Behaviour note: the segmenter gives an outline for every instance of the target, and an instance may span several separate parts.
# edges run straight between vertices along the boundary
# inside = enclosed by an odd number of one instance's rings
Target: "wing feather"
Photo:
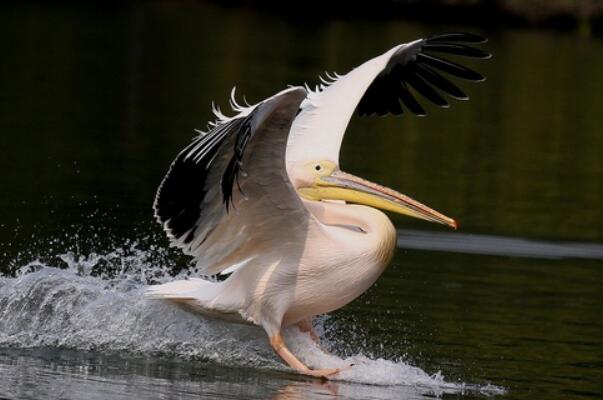
[[[235,101],[233,90],[231,102],[240,113],[237,117],[227,118],[214,106],[215,112],[219,120],[208,133],[198,137],[177,156],[159,188],[154,205],[156,218],[162,223],[173,244],[195,257],[202,273],[214,274],[240,267],[264,250],[276,247],[286,250],[287,246],[302,243],[305,237],[304,225],[310,216],[291,184],[286,169],[297,162],[323,160],[338,161],[341,143],[350,118],[356,109],[360,115],[402,114],[407,110],[417,115],[426,115],[425,109],[415,97],[416,92],[426,100],[441,107],[448,107],[449,103],[442,94],[461,100],[469,98],[446,75],[475,82],[485,80],[481,74],[441,56],[449,55],[476,58],[489,58],[490,54],[470,45],[477,45],[487,41],[480,36],[466,33],[446,33],[396,46],[384,54],[366,62],[343,76],[335,74],[313,91],[299,87],[288,89],[254,106],[242,107]]]
[[[426,110],[414,96],[418,93],[428,101],[446,109],[449,105],[443,94],[459,100],[469,99],[465,93],[444,75],[479,83],[485,79],[482,75],[465,66],[446,59],[446,55],[485,59],[492,56],[488,53],[470,45],[478,45],[487,41],[483,37],[468,33],[446,33],[399,45],[383,54],[368,61],[326,86],[322,85],[315,91],[309,93],[301,108],[301,112],[294,122],[287,150],[287,162],[289,166],[299,162],[326,159],[337,162],[342,140],[349,121],[356,109],[361,116],[390,114],[401,115],[406,110],[420,116],[426,115]]]
[[[159,188],[154,205],[156,218],[162,224],[173,244],[183,249],[185,253],[194,256],[202,273],[212,275],[248,261],[250,252],[243,251],[253,245],[256,253],[266,246],[279,246],[273,233],[276,228],[293,240],[303,240],[304,231],[293,227],[301,227],[308,213],[289,181],[285,166],[285,155],[287,139],[291,124],[306,93],[303,88],[291,88],[266,100],[244,115],[219,123],[208,133],[198,137],[177,156]]]

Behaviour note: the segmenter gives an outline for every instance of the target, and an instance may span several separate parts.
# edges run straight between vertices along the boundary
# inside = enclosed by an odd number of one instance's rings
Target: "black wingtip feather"
[[[399,95],[401,101],[405,104],[407,108],[417,116],[423,117],[427,115],[426,111],[425,111],[421,105],[414,97],[404,82],[400,82],[400,86]]]
[[[438,89],[450,96],[458,100],[467,100],[468,96],[464,92],[451,82],[432,69],[426,66],[422,65],[416,65],[417,74]]]
[[[424,53],[417,54],[417,59],[426,64],[441,71],[463,79],[475,82],[482,82],[485,78],[480,74],[468,68],[454,62],[438,57]]]
[[[199,205],[205,195],[204,187],[190,184],[199,178],[203,179],[208,174],[205,165],[195,162],[193,158],[187,157],[188,152],[197,145],[202,138],[199,138],[179,154],[170,167],[157,192],[154,204],[155,217],[168,231],[174,237],[180,237],[189,232],[185,240],[186,244],[194,233],[195,225],[200,213]],[[213,148],[208,151],[208,158],[212,158],[217,149]]]
[[[448,33],[438,34],[430,37],[425,40],[431,42],[460,42],[476,44],[483,44],[488,42],[488,38],[476,34],[464,32],[450,32]]]
[[[202,213],[201,205],[207,193],[204,183],[209,175],[209,168],[222,147],[233,142],[240,152],[244,151],[245,139],[241,144],[239,136],[236,140],[231,140],[232,132],[240,133],[240,128],[245,120],[241,119],[236,119],[216,127],[204,136],[196,137],[191,144],[181,151],[171,165],[159,188],[153,205],[156,219],[160,222],[173,238],[182,239],[183,244],[188,244],[194,239],[198,221]],[[227,209],[231,200],[234,181],[238,176],[238,172],[241,166],[236,164],[242,155],[234,156],[222,178],[222,191]]]
[[[482,59],[488,59],[493,56],[489,53],[473,47],[464,45],[444,42],[439,43],[427,43],[423,46],[423,50],[430,51],[463,56]]]
[[[367,90],[358,105],[358,111],[361,116],[365,116],[374,114],[383,115],[388,113],[399,115],[406,109],[418,116],[425,116],[427,113],[411,92],[409,86],[424,97],[430,102],[442,108],[449,108],[448,102],[440,95],[439,91],[459,100],[468,100],[469,98],[462,90],[441,74],[448,75],[474,82],[483,82],[486,78],[474,70],[441,57],[435,53],[482,59],[488,59],[492,57],[490,53],[468,45],[479,45],[487,42],[486,38],[476,34],[461,32],[450,32],[432,36],[418,41],[411,45],[402,47],[392,55],[385,69],[376,77]]]
[[[419,93],[428,100],[434,104],[440,107],[444,108],[449,106],[445,99],[435,90],[417,75],[415,74],[409,74],[407,78],[407,83],[411,86]]]

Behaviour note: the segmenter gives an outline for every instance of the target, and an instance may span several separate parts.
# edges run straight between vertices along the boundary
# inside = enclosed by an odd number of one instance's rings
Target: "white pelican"
[[[147,294],[152,298],[168,299],[192,308],[199,313],[256,324],[264,328],[274,350],[291,367],[304,374],[324,377],[337,373],[339,369],[309,369],[288,349],[281,336],[282,328],[297,323],[303,331],[311,330],[313,316],[333,311],[349,303],[368,289],[384,271],[394,253],[396,238],[394,226],[381,209],[457,228],[454,220],[398,192],[344,172],[339,169],[339,150],[348,123],[355,109],[362,115],[402,114],[404,108],[418,115],[426,115],[410,88],[438,106],[447,107],[448,103],[440,93],[459,99],[467,99],[466,95],[440,72],[471,81],[483,81],[481,75],[463,66],[441,58],[440,53],[488,59],[489,54],[469,45],[486,42],[483,37],[466,33],[447,33],[399,45],[342,76],[337,75],[312,91],[307,87],[291,87],[253,106],[240,107],[232,97],[231,106],[239,114],[229,119],[214,107],[218,119],[207,133],[202,133],[177,156],[159,188],[154,205],[155,215],[174,245],[194,257],[202,275],[231,274],[228,278],[219,282],[198,278],[177,281],[150,287]]]

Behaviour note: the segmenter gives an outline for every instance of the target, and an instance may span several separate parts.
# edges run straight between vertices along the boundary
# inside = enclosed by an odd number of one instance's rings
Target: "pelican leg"
[[[316,344],[320,345],[320,339],[317,334],[313,327],[311,319],[307,319],[301,321],[297,323],[297,325],[301,332],[305,333],[309,333],[309,334],[312,339]]]
[[[311,318],[304,320],[297,323],[297,325],[301,332],[309,334],[311,338],[318,346],[322,352],[328,355],[333,355],[329,351],[325,350],[321,344],[320,339],[313,327]]]
[[[312,370],[305,365],[296,357],[291,352],[286,346],[280,332],[270,337],[270,343],[272,347],[279,356],[292,368],[303,374],[316,377],[321,377],[325,378],[340,372],[340,368],[322,369]]]

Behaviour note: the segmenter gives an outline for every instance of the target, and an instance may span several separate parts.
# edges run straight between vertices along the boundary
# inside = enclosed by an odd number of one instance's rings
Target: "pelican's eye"
[[[325,161],[314,161],[309,163],[304,166],[306,171],[313,176],[318,177],[322,177],[328,175],[333,171],[334,167],[331,162]]]

